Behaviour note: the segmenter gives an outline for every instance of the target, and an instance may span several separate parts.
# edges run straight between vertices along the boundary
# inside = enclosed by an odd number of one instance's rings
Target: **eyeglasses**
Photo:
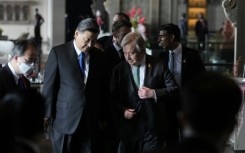
[[[37,59],[32,59],[28,60],[24,59],[23,60],[26,64],[33,65],[38,65],[39,64],[39,60]]]

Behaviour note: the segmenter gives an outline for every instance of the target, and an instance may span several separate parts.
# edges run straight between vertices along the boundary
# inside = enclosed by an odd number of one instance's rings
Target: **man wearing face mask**
[[[13,50],[12,51],[10,60],[4,67],[0,69],[0,99],[2,99],[4,95],[5,95],[16,90],[21,90],[28,91],[30,88],[30,83],[28,79],[25,77],[27,77],[33,72],[37,59],[37,49],[34,40],[21,40],[16,43],[16,44]]]

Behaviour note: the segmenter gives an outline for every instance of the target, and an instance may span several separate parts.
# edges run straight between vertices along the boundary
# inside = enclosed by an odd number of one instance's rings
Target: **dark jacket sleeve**
[[[45,68],[44,79],[44,85],[42,93],[45,98],[45,108],[44,117],[54,117],[52,116],[55,112],[55,111],[53,107],[55,104],[57,97],[58,88],[59,82],[58,71],[58,66],[57,57],[55,52],[53,48],[50,52]]]

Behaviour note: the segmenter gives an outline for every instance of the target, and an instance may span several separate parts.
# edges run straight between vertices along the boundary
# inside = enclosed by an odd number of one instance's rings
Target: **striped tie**
[[[174,73],[174,59],[175,61],[174,57],[175,53],[171,51],[171,55],[169,61],[169,70],[172,72],[170,73]]]

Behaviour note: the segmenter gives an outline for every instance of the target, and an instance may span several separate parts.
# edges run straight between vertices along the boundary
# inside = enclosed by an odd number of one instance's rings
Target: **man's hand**
[[[138,94],[141,99],[154,98],[154,90],[146,87],[144,86],[140,88],[139,87]]]
[[[129,120],[131,119],[137,114],[134,109],[125,109],[124,113],[124,117]]]

